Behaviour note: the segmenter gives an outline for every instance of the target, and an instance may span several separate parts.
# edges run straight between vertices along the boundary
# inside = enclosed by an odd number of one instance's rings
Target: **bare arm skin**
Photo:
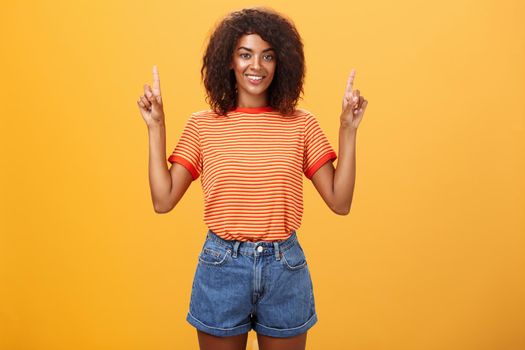
[[[328,161],[317,170],[311,178],[312,182],[322,198],[327,205],[334,213],[339,214],[333,207],[334,200],[333,181],[334,177],[335,169],[332,162]]]
[[[336,170],[331,162],[327,162],[316,171],[312,177],[312,181],[315,187],[325,202],[332,211],[339,215],[347,215],[350,210],[355,185],[356,163],[355,147],[356,143],[356,134],[348,131],[343,126],[340,128],[339,143],[339,148],[337,169]]]
[[[339,151],[337,168],[336,170],[331,162],[327,162],[317,170],[312,177],[312,181],[315,187],[325,202],[334,213],[341,215],[347,215],[350,210],[354,191],[356,174],[356,146],[357,128],[363,117],[364,112],[368,103],[360,94],[359,90],[352,91],[353,82],[355,75],[355,70],[351,71],[343,100],[342,113],[340,118],[339,141]]]
[[[148,127],[149,139],[149,178],[152,201],[155,212],[160,213],[166,213],[172,210],[181,199],[193,180],[189,171],[184,167],[178,163],[174,163],[168,171],[166,162],[165,137],[165,126]]]
[[[165,119],[160,88],[160,80],[157,67],[153,65],[153,90],[148,84],[144,85],[144,93],[137,102],[142,116],[148,127],[149,141],[149,179],[152,201],[155,212],[160,213],[166,213],[172,210],[180,200],[190,185],[193,179],[189,171],[181,165],[177,163],[173,163],[172,168],[168,170],[166,159],[166,142]]]

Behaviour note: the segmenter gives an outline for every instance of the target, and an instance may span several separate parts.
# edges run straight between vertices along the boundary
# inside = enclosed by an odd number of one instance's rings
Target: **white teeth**
[[[247,77],[253,80],[261,80],[262,78],[261,76],[247,75],[246,75]]]

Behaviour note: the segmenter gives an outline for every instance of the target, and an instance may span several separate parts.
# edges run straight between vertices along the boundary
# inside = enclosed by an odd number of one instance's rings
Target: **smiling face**
[[[265,41],[257,34],[248,34],[242,36],[238,41],[233,53],[231,69],[234,71],[237,83],[237,107],[263,107],[268,105],[268,89],[273,79],[276,66],[276,57],[275,52],[269,43]]]

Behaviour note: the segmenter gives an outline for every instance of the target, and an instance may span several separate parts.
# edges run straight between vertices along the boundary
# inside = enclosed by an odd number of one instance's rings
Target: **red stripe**
[[[317,170],[328,161],[337,159],[337,155],[331,146],[316,119],[312,114],[304,110],[298,110],[291,116],[286,118],[270,106],[255,108],[236,108],[227,116],[218,116],[210,110],[193,113],[187,122],[177,145],[168,160],[182,164],[195,179],[201,174],[201,181],[204,197],[204,221],[207,227],[224,239],[237,239],[241,241],[278,240],[289,238],[290,230],[296,230],[300,227],[303,213],[303,175],[310,179]]]

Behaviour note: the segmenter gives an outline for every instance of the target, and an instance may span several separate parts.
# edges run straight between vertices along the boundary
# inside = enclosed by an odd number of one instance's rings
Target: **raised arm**
[[[166,140],[165,119],[160,88],[160,80],[157,67],[153,66],[153,91],[148,84],[144,85],[144,95],[140,96],[139,101],[137,101],[141,114],[147,125],[149,138],[149,179],[151,195],[154,209],[156,213],[166,213],[172,210],[182,197],[192,182],[192,177],[188,170],[179,164],[175,162],[168,171],[166,159]]]
[[[152,200],[155,212],[160,213],[167,213],[173,209],[183,196],[193,181],[191,174],[186,168],[178,163],[174,163],[168,171],[166,160],[166,153],[165,130],[163,125],[158,127],[148,127],[149,141],[149,180]]]
[[[354,191],[356,172],[356,145],[357,129],[362,119],[368,103],[360,94],[359,90],[352,91],[355,75],[355,69],[353,69],[348,79],[342,105],[342,113],[340,117],[339,142],[339,147],[337,168],[336,169],[330,161],[321,166],[312,177],[312,181],[315,187],[331,210],[340,215],[347,215],[350,210]]]

